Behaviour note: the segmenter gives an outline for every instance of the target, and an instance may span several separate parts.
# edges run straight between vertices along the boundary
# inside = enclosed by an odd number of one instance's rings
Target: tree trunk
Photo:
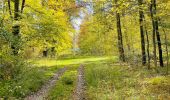
[[[150,9],[152,22],[153,28],[153,35],[157,37],[157,41],[159,54],[159,62],[161,67],[165,66],[164,65],[163,62],[162,47],[160,36],[158,24],[159,24],[158,21],[158,17],[156,17],[156,0],[151,0],[151,5]],[[157,46],[154,46],[154,50],[156,47]],[[156,45],[156,41],[155,44],[153,45]],[[155,39],[155,37],[152,38]]]
[[[153,14],[154,13],[153,8],[153,2],[152,4],[153,0],[152,0],[151,2],[150,9],[151,19],[152,21],[153,33],[152,37],[153,41],[153,49],[154,63],[155,67],[157,67],[157,63],[156,52],[156,43],[155,38],[156,34],[155,31],[156,33],[155,26],[155,22]]]
[[[12,1],[8,0],[8,5],[9,13],[12,19],[12,17],[11,6],[11,2]]]
[[[119,55],[119,59],[124,62],[125,62],[125,58],[123,44],[122,33],[121,26],[120,15],[118,11],[116,9],[116,15],[117,27],[118,39],[118,43]],[[115,0],[115,3],[117,7],[117,0]]]
[[[147,51],[148,63],[148,69],[150,69],[150,45],[148,33],[146,23],[145,16],[143,15],[144,22],[144,26],[146,35],[147,47]]]
[[[167,68],[166,73],[168,76],[169,72],[168,74],[169,70],[169,67],[168,69],[169,65],[169,56],[168,43],[167,34],[164,28],[165,26],[162,25],[164,24],[161,23],[160,22],[161,26],[163,26],[162,30],[163,30],[164,34],[165,43],[165,47],[166,51],[165,49],[166,53],[166,66]]]
[[[44,50],[43,53],[43,57],[48,57],[48,50]]]
[[[146,58],[145,45],[145,40],[144,29],[144,25],[143,27],[144,23],[143,17],[144,15],[141,7],[143,3],[143,0],[138,0],[139,10],[139,16],[140,30],[141,40],[141,44],[142,58],[142,65],[146,65]]]
[[[15,55],[18,55],[19,47],[19,42],[20,38],[19,34],[20,30],[20,26],[16,24],[17,25],[15,25],[12,27],[13,31],[12,30],[13,36],[13,41],[11,47],[13,51],[14,56]],[[14,0],[14,20],[15,22],[19,20],[20,15],[18,14],[20,13],[19,10],[19,0]]]
[[[158,20],[157,17],[155,22],[156,28],[156,32],[157,42],[159,53],[159,62],[161,67],[165,66],[164,65],[163,60],[162,47],[160,36],[158,24]]]
[[[21,12],[22,14],[25,6],[25,0],[22,0]]]

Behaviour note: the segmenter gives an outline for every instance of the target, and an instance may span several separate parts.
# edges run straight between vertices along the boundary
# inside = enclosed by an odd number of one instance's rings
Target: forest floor
[[[159,73],[155,69],[148,70],[147,67],[141,66],[130,66],[125,64],[123,65],[119,64],[116,57],[85,57],[87,58],[64,59],[60,60],[50,59],[41,59],[30,61],[28,62],[34,63],[34,67],[32,67],[28,70],[19,76],[15,80],[0,82],[0,97],[6,96],[10,100],[14,100],[14,98],[18,98],[22,99],[22,98],[26,97],[25,100],[42,100],[43,97],[46,100],[170,100],[170,76]],[[161,68],[162,72],[167,68]]]

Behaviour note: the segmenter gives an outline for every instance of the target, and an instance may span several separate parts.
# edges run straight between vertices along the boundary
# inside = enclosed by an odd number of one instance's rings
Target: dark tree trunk
[[[154,59],[154,63],[155,67],[157,67],[157,63],[156,52],[156,42],[155,38],[156,34],[155,31],[156,33],[155,28],[155,22],[153,14],[154,16],[153,12],[154,14],[153,7],[153,2],[152,4],[153,0],[151,2],[150,9],[151,19],[152,21],[153,33],[152,37],[153,41],[153,51]]]
[[[44,50],[43,53],[43,57],[48,57],[48,50]]]
[[[138,0],[139,10],[139,16],[140,30],[141,40],[141,44],[142,58],[142,65],[146,65],[146,58],[145,45],[145,38],[144,32],[144,28],[143,24],[144,26],[144,22],[143,18],[144,14],[141,7],[143,3],[143,0]]]
[[[14,20],[17,20],[15,21],[19,20],[19,16],[20,18],[19,13],[20,13],[19,10],[19,1],[21,0],[14,0]]]
[[[11,2],[12,1],[8,0],[8,7],[10,16],[12,17],[11,6]]]
[[[24,9],[25,4],[25,0],[22,0],[21,12],[22,14]]]
[[[147,51],[148,63],[148,69],[150,69],[150,45],[148,33],[146,23],[145,16],[143,16],[144,20],[144,26],[146,35],[147,47]]]
[[[156,28],[156,32],[157,42],[159,53],[159,62],[161,67],[165,66],[164,65],[163,60],[162,47],[160,36],[158,24],[158,20],[157,18],[155,22]]]
[[[156,17],[156,0],[151,0],[151,7],[150,8],[152,21],[153,29],[153,35],[157,37],[157,41],[159,54],[159,62],[161,67],[165,66],[164,65],[163,62],[162,47],[160,36],[159,30],[159,26],[158,23],[159,25],[158,21],[158,17]],[[154,46],[155,48],[154,49],[157,47],[155,46]],[[154,45],[156,45],[156,41],[155,44]]]
[[[118,40],[118,45],[119,53],[119,57],[121,61],[125,62],[125,58],[123,44],[122,33],[121,26],[120,15],[118,11],[116,11],[116,16],[117,26]],[[115,0],[115,3],[118,8],[117,4],[117,0]]]
[[[15,25],[11,28],[13,29],[12,34],[13,32],[13,42],[11,46],[12,50],[13,50],[13,54],[16,55],[18,54],[19,48],[19,42],[20,38],[19,34],[20,30],[20,26],[19,25]],[[18,21],[20,16],[19,13],[20,13],[19,10],[19,0],[14,0],[14,20],[17,21]]]

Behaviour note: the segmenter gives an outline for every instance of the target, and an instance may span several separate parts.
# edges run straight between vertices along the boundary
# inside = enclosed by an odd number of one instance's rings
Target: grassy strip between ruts
[[[78,65],[74,65],[74,66],[68,68],[68,69],[61,78],[57,82],[55,86],[49,93],[48,97],[45,99],[50,100],[70,100],[72,98],[73,92],[75,88],[76,84],[77,72],[77,67],[79,67]]]
[[[170,76],[165,76],[157,75],[156,71],[152,70],[148,70],[144,68],[137,67],[135,68],[127,66],[116,66],[112,64],[100,63],[93,63],[95,64],[90,64],[86,65],[85,70],[85,79],[87,83],[87,84],[86,94],[87,100],[169,100],[170,98]]]

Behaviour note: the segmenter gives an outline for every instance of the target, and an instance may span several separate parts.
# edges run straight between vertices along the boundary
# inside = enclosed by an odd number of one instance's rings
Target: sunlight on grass
[[[113,57],[107,56],[103,57],[91,57],[85,58],[71,59],[62,60],[48,59],[43,59],[35,61],[35,64],[40,67],[42,66],[46,66],[49,67],[58,65],[59,66],[64,66],[69,65],[80,64],[90,62],[96,62],[101,61],[114,60],[118,58],[114,56],[111,56]]]

